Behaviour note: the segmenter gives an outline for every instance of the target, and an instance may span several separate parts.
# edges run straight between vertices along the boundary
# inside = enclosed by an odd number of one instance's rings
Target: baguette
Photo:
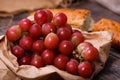
[[[91,28],[94,22],[91,16],[91,12],[89,10],[83,9],[70,9],[66,8],[68,9],[49,9],[53,14],[54,15],[57,13],[63,12],[62,13],[66,14],[67,18],[68,18],[67,23],[69,24],[74,28],[78,28],[82,30],[88,31],[92,29]],[[32,13],[29,17],[28,15],[28,19],[32,20],[33,22],[34,19],[33,14],[35,13]]]
[[[112,46],[118,49],[120,49],[120,23],[117,22],[109,19],[104,18],[102,19],[93,25],[95,26],[92,27],[92,31],[108,31],[113,33],[112,42]]]

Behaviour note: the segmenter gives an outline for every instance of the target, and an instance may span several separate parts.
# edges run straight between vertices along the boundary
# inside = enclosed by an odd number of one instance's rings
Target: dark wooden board
[[[95,80],[120,80],[120,52],[117,50],[113,48],[110,49],[110,54],[108,59],[104,68],[94,79]]]
[[[120,80],[120,50],[114,49],[116,48],[111,48],[110,50],[110,54],[104,69],[92,80]],[[104,17],[107,18],[120,22],[120,16],[110,11],[106,8],[94,2],[88,1],[84,1],[76,4],[74,4],[68,8],[82,8],[91,10],[92,16],[93,17],[95,21],[97,21]],[[19,20],[25,17],[27,17],[30,12],[23,12],[25,13],[21,13],[17,15],[5,18],[0,18],[0,35],[4,34],[7,28],[11,26],[12,25],[17,24]]]

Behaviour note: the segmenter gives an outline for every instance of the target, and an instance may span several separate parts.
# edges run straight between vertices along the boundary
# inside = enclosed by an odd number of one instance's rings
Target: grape
[[[21,20],[20,19],[19,25],[22,31],[28,31],[29,29],[32,25],[32,23],[29,19],[25,18]]]
[[[22,65],[30,65],[31,57],[26,55],[27,56],[23,56],[19,61],[19,64]]]
[[[14,48],[13,46],[11,50],[12,52],[17,58],[21,58],[24,54],[24,49],[18,45],[15,45]]]
[[[50,33],[45,37],[44,44],[47,49],[53,49],[51,50],[56,49],[57,49],[59,43],[59,39],[57,35],[54,33]]]
[[[86,60],[91,62],[96,60],[98,58],[99,54],[98,50],[94,47],[93,46],[89,46],[89,47],[83,50],[81,54],[82,54],[85,59]]]
[[[30,35],[34,38],[39,38],[42,33],[42,31],[41,27],[37,24],[33,24],[30,28],[29,31]]]
[[[74,47],[76,47],[85,40],[83,35],[81,34],[83,33],[78,32],[74,32],[71,37],[71,42],[73,43]]]
[[[54,66],[58,68],[58,69],[65,70],[67,62],[69,61],[69,58],[67,56],[60,54],[56,56],[54,60]]]
[[[85,78],[87,78],[91,76],[93,72],[93,70],[92,65],[88,62],[81,62],[78,66],[78,71],[79,75]]]
[[[58,26],[65,25],[67,22],[67,16],[63,13],[57,13],[53,18],[53,23]]]
[[[44,65],[43,61],[40,55],[37,54],[33,54],[30,64],[38,68],[45,66]]]
[[[6,36],[9,41],[14,42],[16,41],[21,37],[22,33],[21,28],[18,26],[13,26],[9,28],[6,32]]]
[[[61,27],[68,28],[72,34],[73,31],[72,28],[70,24],[66,24],[59,27]]]
[[[47,16],[47,22],[51,22],[51,21],[53,18],[53,13],[49,10],[43,10],[46,12]]]
[[[42,54],[41,55],[41,56],[43,60],[44,64],[48,65],[53,64],[53,61],[55,56],[55,52],[51,50],[45,49],[47,50],[44,50]]]
[[[78,68],[78,64],[79,64],[77,60],[73,59],[71,59],[71,60],[67,62],[66,67],[66,71],[72,74],[77,74],[78,72],[77,73]]]
[[[34,19],[37,24],[41,25],[47,21],[47,15],[45,11],[43,10],[37,10],[34,15]]]
[[[58,28],[57,32],[58,38],[59,36],[60,40],[69,40],[71,38],[71,34],[72,35],[70,30],[68,30],[70,29],[65,27],[62,27]]]
[[[64,40],[60,42],[59,46],[59,50],[62,54],[67,55],[73,54],[72,53],[74,49],[74,47],[71,41],[65,40]]]
[[[51,23],[46,23],[42,25],[42,35],[45,36],[51,32],[56,33],[56,26]]]
[[[37,52],[42,53],[44,50],[45,49],[44,42],[43,40],[35,40],[37,41],[33,42],[32,48],[34,52]]]
[[[22,48],[26,50],[30,50],[32,47],[33,43],[33,39],[32,38],[28,36],[25,36],[21,38],[19,42],[19,44]]]

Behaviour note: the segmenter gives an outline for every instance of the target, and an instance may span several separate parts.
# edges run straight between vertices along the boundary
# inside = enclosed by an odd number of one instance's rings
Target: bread
[[[93,21],[94,22],[92,18],[91,17],[91,12],[89,10],[83,9],[70,9],[66,8],[68,9],[50,9],[48,10],[52,11],[53,15],[55,15],[57,13],[61,12],[66,14],[68,19],[67,22],[69,24],[73,27],[75,28],[79,28],[86,31],[90,30],[92,25],[93,25]],[[32,15],[31,14],[28,18],[32,20],[34,19],[33,16],[33,12]]]
[[[112,42],[112,46],[118,49],[120,49],[120,23],[117,22],[109,19],[104,18],[102,19],[93,25],[95,26],[92,27],[92,31],[108,31],[113,33]]]

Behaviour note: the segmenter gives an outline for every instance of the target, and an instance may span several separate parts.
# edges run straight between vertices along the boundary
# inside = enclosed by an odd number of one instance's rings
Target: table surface
[[[120,80],[120,50],[118,50],[114,48],[111,47],[110,52],[110,54],[104,69],[92,80]],[[91,13],[93,18],[96,22],[102,18],[104,18],[102,17],[110,19],[120,22],[120,15],[118,15],[110,11],[106,8],[94,2],[88,1],[83,1],[81,2],[80,2],[76,4],[74,4],[68,8],[82,8],[91,10]],[[0,35],[4,34],[7,28],[12,25],[17,24],[18,24],[18,21],[23,18],[27,17],[30,12],[22,12],[24,13],[20,13],[20,14],[5,18],[0,18]]]

